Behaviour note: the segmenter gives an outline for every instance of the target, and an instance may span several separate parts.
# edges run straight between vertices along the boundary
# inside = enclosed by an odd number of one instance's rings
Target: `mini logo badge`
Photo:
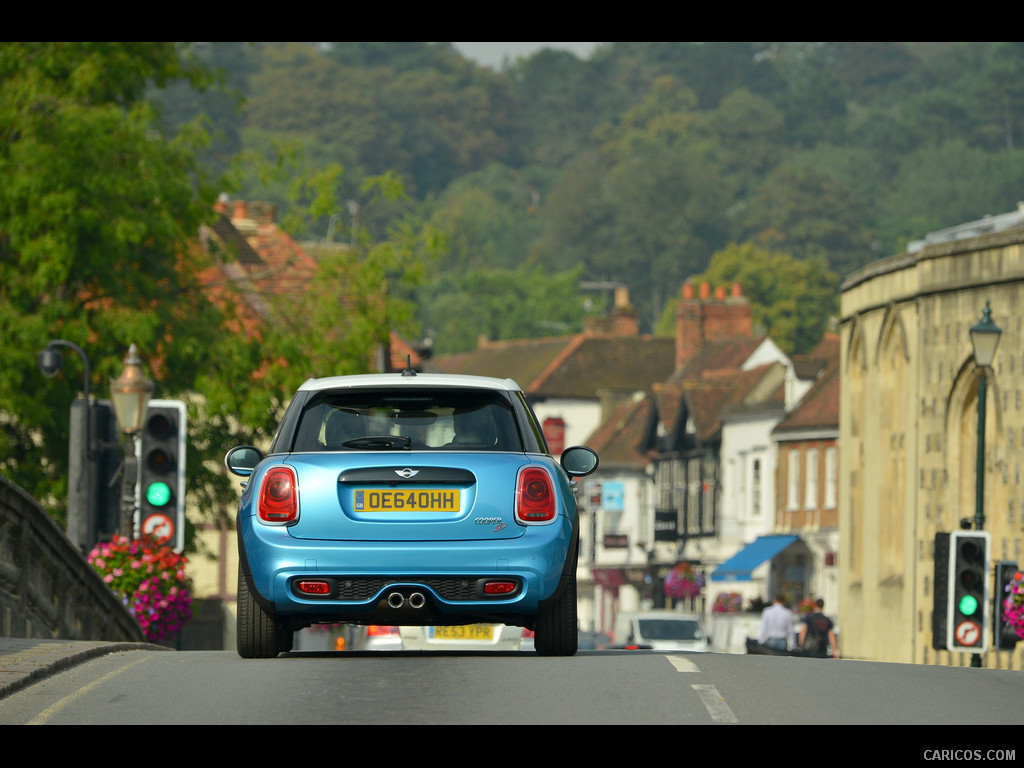
[[[410,468],[405,468],[400,470],[395,470],[396,474],[406,479],[413,477],[419,473],[419,470],[414,470]]]

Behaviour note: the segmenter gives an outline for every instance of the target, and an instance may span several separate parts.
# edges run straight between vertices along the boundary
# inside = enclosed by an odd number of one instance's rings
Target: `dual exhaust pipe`
[[[414,609],[420,609],[424,607],[426,600],[423,594],[419,592],[413,592],[407,597],[398,591],[389,593],[387,600],[388,605],[394,609],[402,608],[405,604]]]

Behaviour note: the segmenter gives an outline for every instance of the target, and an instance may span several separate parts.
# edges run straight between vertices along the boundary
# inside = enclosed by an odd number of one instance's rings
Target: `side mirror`
[[[561,454],[560,462],[564,470],[572,477],[585,477],[595,471],[599,463],[598,454],[591,448],[584,446],[574,446],[567,449]]]
[[[258,449],[252,446],[240,446],[230,449],[225,458],[225,465],[230,472],[238,476],[247,477],[251,475],[255,468],[264,458],[262,452]]]

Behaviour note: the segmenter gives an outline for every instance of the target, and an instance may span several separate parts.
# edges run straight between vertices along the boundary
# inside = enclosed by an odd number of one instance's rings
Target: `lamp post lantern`
[[[985,517],[984,512],[985,432],[986,428],[987,380],[1001,336],[1002,330],[992,321],[990,304],[987,299],[981,320],[970,329],[970,334],[975,362],[980,371],[978,383],[976,475],[974,529],[981,532],[984,528]],[[981,667],[981,655],[976,653],[971,658],[971,667]]]
[[[155,389],[154,383],[145,376],[141,369],[141,361],[135,344],[131,344],[124,361],[124,367],[119,377],[110,383],[111,398],[119,428],[124,434],[133,435],[139,431],[145,416],[147,404]]]
[[[139,355],[135,344],[131,344],[124,361],[122,373],[110,383],[111,398],[119,430],[128,437],[128,446],[124,453],[124,472],[122,482],[122,518],[120,528],[130,536],[134,534],[133,528],[139,503],[138,492],[138,449],[137,433],[141,430],[146,414],[148,404],[155,389],[154,383],[143,374]]]

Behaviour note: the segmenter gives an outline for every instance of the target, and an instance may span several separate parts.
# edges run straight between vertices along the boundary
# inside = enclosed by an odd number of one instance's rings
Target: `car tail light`
[[[527,467],[519,475],[516,494],[516,516],[519,521],[525,523],[544,523],[552,521],[556,514],[555,496],[550,477],[546,471],[537,467]]]
[[[277,524],[286,524],[294,522],[298,519],[297,485],[294,471],[288,467],[275,467],[268,472],[263,481],[258,506],[258,516],[263,522]]]
[[[330,582],[318,580],[303,580],[298,582],[297,587],[299,591],[305,594],[320,595],[329,595],[331,591],[331,587]]]
[[[495,580],[486,582],[483,584],[483,591],[485,595],[507,595],[515,593],[519,587],[519,582],[514,580]]]
[[[398,626],[369,625],[367,628],[367,636],[391,636],[399,634],[399,630]]]

